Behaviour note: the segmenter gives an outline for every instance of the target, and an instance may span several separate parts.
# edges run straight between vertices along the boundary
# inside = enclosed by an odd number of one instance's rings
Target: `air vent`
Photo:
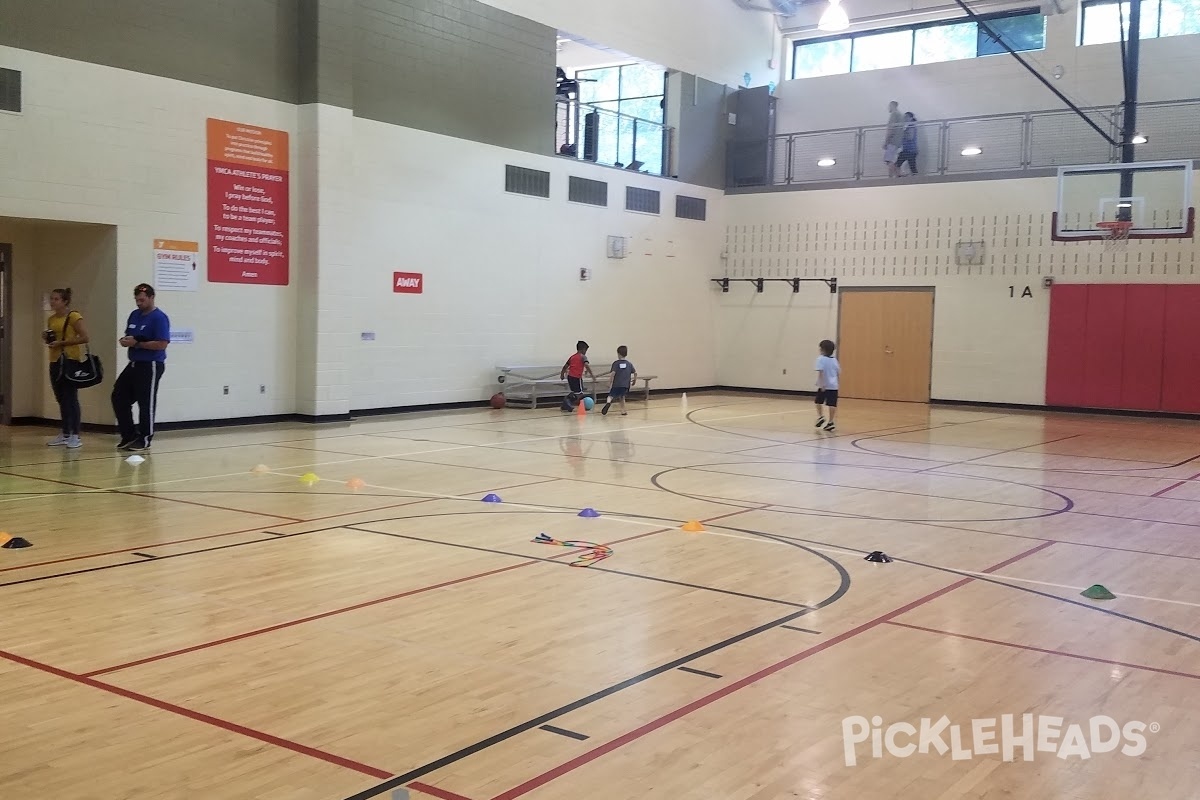
[[[510,165],[506,165],[506,174],[505,191],[513,193],[546,198],[550,197],[550,176],[549,172]]]
[[[706,200],[702,198],[698,198],[680,195],[676,195],[676,217],[686,219],[702,221],[706,220]]]
[[[568,201],[606,207],[608,203],[608,184],[605,182],[570,176]]]
[[[22,112],[22,100],[21,85],[22,73],[17,70],[0,68],[0,111]]]
[[[626,210],[655,214],[660,214],[660,192],[652,190],[629,186],[626,192]]]

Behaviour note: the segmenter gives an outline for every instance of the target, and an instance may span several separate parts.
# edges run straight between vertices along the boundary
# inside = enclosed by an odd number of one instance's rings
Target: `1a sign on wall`
[[[394,272],[393,277],[393,289],[394,293],[409,293],[418,294],[423,293],[423,274],[419,273],[398,272]]]

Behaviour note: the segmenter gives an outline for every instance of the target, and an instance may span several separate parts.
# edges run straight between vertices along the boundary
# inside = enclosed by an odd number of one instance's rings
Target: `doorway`
[[[930,287],[908,288],[844,288],[839,291],[839,330],[838,353],[844,372],[841,382],[841,394],[847,398],[927,403],[931,396],[934,289]]]

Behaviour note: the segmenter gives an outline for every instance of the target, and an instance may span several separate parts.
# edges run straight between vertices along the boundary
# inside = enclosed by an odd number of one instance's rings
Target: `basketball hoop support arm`
[[[990,37],[1003,47],[1018,62],[1070,109],[1075,113],[1113,147],[1118,147],[1122,145],[1099,126],[1088,116],[1014,50],[981,18],[962,0],[955,0],[956,4]]]
[[[1128,46],[1125,41],[1124,24],[1121,25],[1122,63],[1124,82],[1122,140],[1120,144],[1122,164],[1135,162],[1135,146],[1132,140],[1137,131],[1138,82],[1139,77],[1141,0],[1130,3],[1129,36]],[[1133,193],[1133,171],[1123,170],[1120,177],[1120,197],[1130,197]],[[1119,220],[1127,221],[1132,218],[1130,210],[1120,210],[1118,216]]]
[[[820,282],[827,285],[831,294],[836,294],[838,283],[837,277],[831,278],[713,278],[709,281],[720,285],[722,293],[728,293],[730,282],[746,282],[755,284],[757,293],[763,293],[765,282],[783,282],[791,285],[793,293],[799,293],[801,282]]]

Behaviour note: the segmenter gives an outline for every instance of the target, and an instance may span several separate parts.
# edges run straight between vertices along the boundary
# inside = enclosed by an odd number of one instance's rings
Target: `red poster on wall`
[[[287,132],[213,119],[207,120],[208,250],[208,278],[209,282],[287,285],[289,281],[289,159]]]

